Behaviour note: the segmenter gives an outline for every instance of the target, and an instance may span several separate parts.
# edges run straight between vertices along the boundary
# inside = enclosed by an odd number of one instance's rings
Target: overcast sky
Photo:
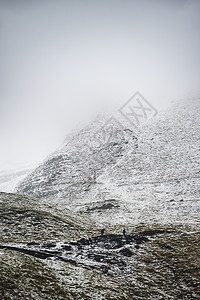
[[[200,87],[200,0],[194,0],[83,0],[0,0],[0,170],[6,165],[31,164],[36,164],[61,144],[68,132],[81,121],[90,120],[100,109],[119,108],[133,94],[138,90],[158,109],[167,105],[169,101],[183,97],[191,93],[199,93]]]

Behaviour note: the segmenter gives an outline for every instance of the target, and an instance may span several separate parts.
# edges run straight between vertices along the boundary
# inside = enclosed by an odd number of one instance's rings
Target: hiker
[[[126,231],[124,227],[123,232],[123,236],[126,237]]]
[[[101,229],[101,235],[103,236],[105,229]]]

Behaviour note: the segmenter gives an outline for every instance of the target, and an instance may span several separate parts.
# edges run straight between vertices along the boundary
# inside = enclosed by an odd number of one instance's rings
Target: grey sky
[[[111,0],[75,0],[71,1],[63,0],[0,0],[0,138],[1,142],[0,153],[0,170],[4,165],[23,162],[28,164],[37,163],[62,143],[67,133],[81,121],[89,120],[101,109],[118,109],[135,91],[140,91],[152,104],[158,108],[166,106],[169,101],[200,91],[200,61],[199,57],[200,49],[200,0],[149,0],[145,1]]]

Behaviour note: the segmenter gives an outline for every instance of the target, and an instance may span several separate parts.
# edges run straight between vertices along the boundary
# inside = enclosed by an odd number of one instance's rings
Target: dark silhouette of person
[[[103,237],[103,235],[105,231],[104,227],[102,230],[101,228],[101,234]]]
[[[126,231],[124,227],[123,231],[123,235],[125,238],[126,234]]]

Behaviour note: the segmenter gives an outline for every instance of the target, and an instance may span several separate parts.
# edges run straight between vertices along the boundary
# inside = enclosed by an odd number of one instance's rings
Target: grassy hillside
[[[35,241],[39,242],[43,241],[59,239],[77,238],[85,235],[90,234],[91,230],[95,231],[96,226],[93,220],[82,217],[77,214],[66,209],[60,210],[57,209],[47,202],[39,201],[36,199],[21,195],[14,194],[0,193],[0,216],[1,220],[0,225],[0,242],[28,242]]]
[[[199,299],[200,273],[200,263],[198,253],[200,245],[200,232],[182,231],[175,226],[152,225],[132,226],[126,228],[127,235],[123,238],[122,231],[123,227],[118,225],[106,227],[105,235],[99,236],[100,227],[88,218],[86,219],[73,213],[68,210],[60,211],[42,201],[19,195],[0,193],[1,202],[0,259],[0,292],[2,300],[19,299],[94,299],[115,299],[120,300],[145,299],[149,300],[154,299]],[[34,252],[44,254],[43,256],[35,256]]]

